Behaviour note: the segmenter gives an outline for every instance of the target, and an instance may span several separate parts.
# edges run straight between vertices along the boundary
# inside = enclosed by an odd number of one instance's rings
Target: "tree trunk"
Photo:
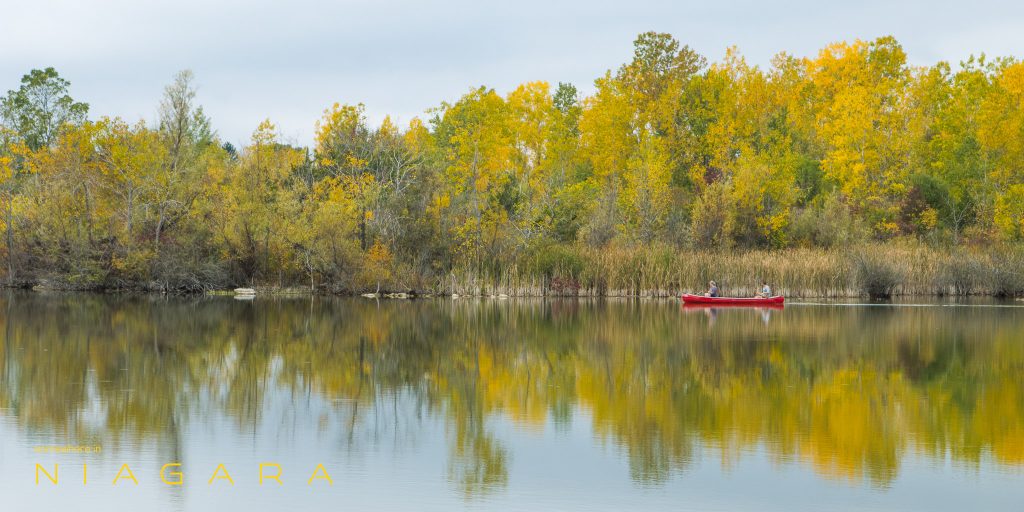
[[[13,220],[13,199],[12,195],[8,195],[7,199],[6,220],[5,222],[6,226],[7,263],[7,280],[9,285],[13,284],[14,280],[14,267],[13,263],[14,253],[13,228],[12,226]]]
[[[479,179],[478,164],[479,153],[476,142],[474,142],[474,151],[472,163],[472,185],[476,223],[476,242],[474,245],[474,257],[478,272],[482,270],[482,259],[480,255],[480,247],[483,241],[482,230],[482,210],[480,205],[479,192],[477,185]]]
[[[157,224],[156,223],[154,240],[156,253],[159,254],[161,245],[161,237],[162,227],[165,221],[166,213],[166,208],[163,206],[161,206]]]
[[[128,192],[126,217],[127,225],[127,230],[128,238],[127,242],[128,246],[133,246],[133,213],[134,191]]]
[[[89,243],[91,249],[94,243],[93,233],[94,225],[93,214],[92,212],[93,208],[91,192],[88,182],[85,183],[84,190],[84,195],[86,211],[86,219],[87,235]]]
[[[366,210],[361,208],[360,229],[360,244],[361,250],[365,251],[367,250],[366,235]]]

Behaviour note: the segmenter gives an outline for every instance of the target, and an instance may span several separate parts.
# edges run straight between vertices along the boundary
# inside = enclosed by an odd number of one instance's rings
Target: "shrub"
[[[577,250],[570,247],[559,245],[549,245],[538,249],[535,253],[535,270],[546,277],[578,277],[583,267],[583,262]]]
[[[950,293],[963,296],[969,295],[975,292],[978,285],[983,284],[984,276],[984,264],[971,254],[962,252],[953,254],[941,266],[938,271],[937,284],[940,294]]]
[[[721,182],[716,182],[708,186],[704,192],[694,203],[692,210],[690,235],[693,246],[698,249],[719,248],[728,248],[732,246],[736,220],[735,206],[731,196],[732,192],[731,187]]]
[[[796,245],[808,247],[842,247],[861,242],[867,238],[867,232],[863,225],[855,218],[850,209],[838,194],[830,194],[815,204],[804,208],[795,210],[793,218],[789,226],[789,240]]]
[[[579,279],[584,267],[583,260],[575,248],[559,245],[550,245],[538,248],[534,256],[534,271],[544,277],[550,291],[557,295],[575,295],[580,288]]]
[[[989,291],[993,295],[999,297],[1013,297],[1024,295],[1024,260],[1019,253],[1008,251],[994,253],[988,267],[986,279]]]
[[[896,287],[900,282],[902,277],[900,271],[885,259],[884,254],[874,254],[862,252],[853,256],[854,275],[856,276],[857,284],[862,293],[873,299],[882,299],[891,297]]]

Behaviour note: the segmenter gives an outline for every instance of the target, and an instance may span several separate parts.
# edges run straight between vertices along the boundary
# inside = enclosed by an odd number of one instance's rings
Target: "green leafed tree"
[[[20,87],[16,90],[10,90],[0,101],[0,118],[5,126],[14,131],[30,149],[35,150],[52,145],[56,140],[64,126],[70,124],[74,125],[84,123],[88,113],[88,104],[75,101],[69,94],[70,82],[60,76],[53,67],[41,70],[37,69],[22,77]]]

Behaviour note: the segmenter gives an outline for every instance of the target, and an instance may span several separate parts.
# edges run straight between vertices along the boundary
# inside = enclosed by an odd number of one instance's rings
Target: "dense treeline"
[[[243,149],[221,142],[197,102],[190,72],[181,72],[166,89],[156,122],[132,124],[117,118],[90,119],[87,106],[69,96],[70,84],[52,69],[34,70],[0,100],[0,180],[6,280],[15,285],[47,284],[86,288],[125,287],[189,290],[248,283],[306,285],[334,291],[376,289],[445,289],[454,275],[493,276],[512,268],[550,280],[581,265],[578,254],[609,249],[626,250],[844,248],[867,241],[908,240],[941,248],[1015,243],[1024,237],[1024,64],[1013,58],[972,58],[954,68],[943,61],[931,67],[910,66],[900,45],[891,37],[829,45],[815,57],[776,56],[768,70],[749,65],[734,48],[715,64],[665,34],[646,33],[637,37],[633,60],[595,80],[595,94],[581,99],[573,85],[529,82],[504,95],[482,86],[400,128],[387,118],[377,127],[368,125],[362,104],[334,104],[317,124],[314,148],[285,145],[270,120],[261,124]]]

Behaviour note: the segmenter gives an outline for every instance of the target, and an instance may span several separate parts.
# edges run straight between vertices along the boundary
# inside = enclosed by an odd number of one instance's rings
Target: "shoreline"
[[[322,276],[285,275],[266,283],[256,275],[247,281],[194,281],[190,287],[177,287],[168,282],[107,279],[85,283],[75,276],[43,268],[23,269],[24,280],[5,287],[44,290],[183,295],[231,295],[240,289],[261,296],[360,296],[385,299],[407,299],[431,296],[486,297],[499,299],[505,297],[677,297],[683,293],[701,293],[709,279],[718,282],[724,296],[753,297],[763,281],[787,298],[858,298],[881,299],[900,296],[1024,298],[1024,245],[940,248],[918,243],[888,242],[827,249],[814,248],[738,251],[682,251],[670,246],[592,248],[579,245],[555,245],[508,257],[507,265],[496,261],[471,267],[461,266],[434,274],[420,274],[408,268],[367,275],[360,281],[346,281]]]
[[[411,293],[392,293],[382,292],[377,296],[367,293],[335,293],[313,292],[309,290],[273,290],[256,287],[256,294],[237,294],[231,290],[211,290],[204,292],[164,292],[140,289],[84,289],[0,286],[4,291],[28,294],[61,294],[95,296],[158,297],[187,298],[234,298],[240,300],[269,299],[296,299],[303,298],[354,299],[398,302],[403,301],[426,301],[433,300],[488,301],[544,300],[567,301],[619,300],[632,301],[679,301],[681,294],[637,294],[611,293],[602,295],[590,294],[567,295],[563,294],[503,294],[499,295],[479,294],[456,294],[439,292]],[[788,295],[781,293],[787,298],[785,306],[818,305],[817,300],[823,305],[845,305],[834,301],[853,300],[849,305],[909,305],[904,300],[920,299],[946,302],[953,305],[966,300],[988,300],[1005,304],[1021,303],[1024,307],[1024,297],[1012,297],[981,293],[974,293],[969,295],[922,293],[894,294],[885,298],[873,298],[864,294],[838,295]],[[746,297],[736,294],[728,297]]]

